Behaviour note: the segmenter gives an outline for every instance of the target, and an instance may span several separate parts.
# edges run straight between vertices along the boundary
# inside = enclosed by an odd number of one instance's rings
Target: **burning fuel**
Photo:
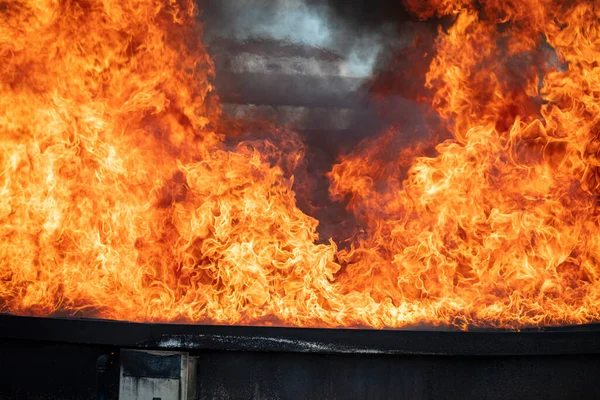
[[[442,17],[453,22],[447,30],[440,27],[429,69],[423,72],[430,105],[442,122],[431,137],[450,137],[437,143],[417,143],[390,155],[388,143],[399,132],[392,127],[365,142],[353,152],[342,156],[329,173],[331,200],[344,202],[363,228],[351,234],[350,245],[318,240],[318,221],[297,207],[294,171],[303,161],[304,146],[298,136],[282,127],[272,127],[271,139],[231,142],[242,135],[224,122],[216,91],[211,84],[215,68],[202,42],[202,27],[197,21],[198,9],[192,1],[129,0],[46,1],[0,0],[0,311],[28,315],[81,315],[120,320],[339,327],[343,326],[402,327],[416,324],[509,327],[588,323],[600,321],[600,236],[598,196],[600,189],[600,6],[597,1],[518,0],[476,2],[467,0],[407,1],[407,7],[422,19]]]

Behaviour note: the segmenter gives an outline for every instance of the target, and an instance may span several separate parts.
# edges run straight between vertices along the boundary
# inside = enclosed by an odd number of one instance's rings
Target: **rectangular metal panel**
[[[143,378],[126,376],[121,378],[119,397],[120,400],[181,400],[180,380],[176,379],[154,378]]]
[[[195,397],[195,359],[191,358],[184,352],[166,352],[133,350],[121,349],[119,396],[119,400],[187,400]]]

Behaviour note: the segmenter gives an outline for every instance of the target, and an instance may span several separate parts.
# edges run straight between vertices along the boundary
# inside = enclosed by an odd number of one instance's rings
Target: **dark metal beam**
[[[258,351],[270,352],[341,353],[471,356],[516,355],[600,354],[600,327],[596,325],[561,328],[543,331],[474,331],[470,332],[429,330],[425,331],[411,330],[320,329],[267,327],[194,325],[137,323],[104,320],[25,317],[9,315],[0,315],[0,338],[52,342],[75,343],[151,349]]]

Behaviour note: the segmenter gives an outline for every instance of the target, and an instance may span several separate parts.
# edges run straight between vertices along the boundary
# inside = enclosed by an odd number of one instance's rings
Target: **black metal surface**
[[[465,357],[365,354],[326,354],[259,352],[191,351],[189,356],[198,357],[196,379],[198,400],[239,399],[247,400],[300,399],[376,400],[383,399],[406,400],[469,399],[504,400],[508,399],[531,400],[600,399],[600,387],[597,382],[600,371],[600,355],[517,356]],[[108,346],[103,346],[0,339],[0,400],[95,400],[95,364],[98,356],[116,350]],[[106,370],[106,400],[118,400],[119,360]]]
[[[320,399],[377,400],[381,399],[400,400],[438,400],[442,399],[507,400],[512,399],[525,400],[600,399],[600,387],[597,383],[597,378],[600,374],[600,355],[477,357],[360,355],[334,355],[312,354],[208,352],[200,356],[197,386],[198,390],[197,399],[205,400],[222,399]]]
[[[96,400],[106,400],[107,382],[107,372],[112,362],[113,354],[101,354],[96,361]]]
[[[168,355],[160,354],[153,354],[145,351],[127,350],[123,350],[120,355],[120,361],[124,376],[154,378],[179,379],[181,367],[181,354]]]
[[[118,362],[107,364],[107,369],[101,375],[102,382],[98,382],[97,369],[97,361],[100,356],[111,353],[114,349],[104,346],[75,345],[66,343],[58,343],[5,339],[0,338],[0,400],[117,400],[119,391]],[[103,391],[99,397],[99,390]]]
[[[0,315],[0,338],[38,341],[72,343],[146,349],[179,350],[217,350],[343,354],[451,355],[470,356],[600,354],[600,328],[596,325],[561,328],[543,331],[475,331],[471,332],[449,331],[326,329],[193,325],[133,323],[101,320],[44,318]]]

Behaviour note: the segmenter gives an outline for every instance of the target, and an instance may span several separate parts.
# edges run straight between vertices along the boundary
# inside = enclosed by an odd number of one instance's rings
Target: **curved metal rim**
[[[570,327],[551,328],[546,330],[528,330],[519,332],[494,330],[490,331],[386,330],[292,328],[270,327],[198,325],[136,323],[106,320],[27,317],[2,314],[0,318],[0,337],[10,339],[162,350],[181,350],[196,351],[211,350],[340,354],[442,355],[449,356],[530,356],[580,354],[600,354],[600,325],[596,324]]]

